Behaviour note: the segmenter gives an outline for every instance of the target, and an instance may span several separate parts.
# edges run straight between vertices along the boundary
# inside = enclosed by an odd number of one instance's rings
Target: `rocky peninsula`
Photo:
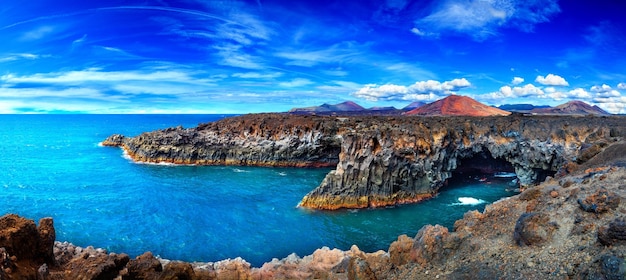
[[[293,167],[335,167],[318,186],[303,198],[299,205],[307,208],[331,210],[343,208],[357,208],[376,207],[415,202],[433,197],[460,166],[467,169],[491,166],[491,171],[514,171],[522,187],[530,187],[557,173],[566,163],[588,157],[613,141],[626,135],[626,120],[618,116],[538,116],[517,114],[487,117],[445,116],[438,117],[400,116],[327,116],[276,114],[252,114],[229,118],[191,128],[178,127],[144,133],[134,137],[111,135],[102,145],[121,147],[134,160],[140,162],[210,165],[286,166]]]
[[[55,231],[52,218],[40,219],[38,227],[33,221],[14,215],[0,216],[0,279],[624,279],[626,272],[626,155],[626,143],[622,140],[582,149],[575,161],[565,163],[558,173],[536,186],[528,187],[521,194],[493,203],[482,212],[474,211],[468,212],[451,229],[437,225],[426,225],[413,237],[402,235],[384,251],[367,253],[354,246],[348,251],[322,248],[305,257],[291,255],[281,260],[275,259],[259,268],[253,268],[243,259],[226,260],[213,263],[188,263],[158,259],[148,252],[135,258],[90,247],[82,248],[66,242],[55,242]]]

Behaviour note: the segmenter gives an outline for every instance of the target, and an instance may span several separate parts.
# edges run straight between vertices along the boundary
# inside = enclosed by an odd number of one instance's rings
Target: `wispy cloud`
[[[5,62],[14,61],[24,59],[29,60],[33,60],[38,59],[44,57],[49,57],[49,55],[41,55],[29,53],[18,53],[14,54],[10,54],[3,57],[0,57],[0,63]]]
[[[429,34],[437,36],[446,32],[454,32],[468,35],[477,40],[481,41],[497,34],[499,29],[503,27],[513,27],[528,32],[532,31],[536,24],[549,21],[550,17],[556,13],[561,12],[556,0],[544,1],[504,0],[496,1],[471,0],[448,0],[436,8],[428,15],[415,21],[415,28],[411,31],[418,35],[423,36]]]
[[[328,47],[318,47],[314,49],[286,50],[279,51],[275,53],[276,57],[287,59],[286,65],[300,66],[305,67],[312,67],[320,64],[335,63],[341,62],[342,63],[349,63],[359,59],[363,55],[365,46],[349,41],[345,41],[340,43],[334,44]]]
[[[314,83],[311,80],[303,78],[296,78],[290,81],[284,82],[279,83],[279,86],[284,87],[300,87],[310,85]]]

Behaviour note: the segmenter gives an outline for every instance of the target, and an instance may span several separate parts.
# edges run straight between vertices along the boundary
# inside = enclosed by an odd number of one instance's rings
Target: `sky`
[[[101,0],[97,1],[61,0],[51,1],[31,0],[27,1],[2,1],[0,8],[0,113],[198,113],[219,114],[287,111],[292,108],[353,101],[365,107],[390,106],[401,108],[414,101],[431,102],[452,94],[465,95],[489,105],[515,104],[558,105],[571,100],[580,100],[614,113],[626,113],[626,0],[567,1],[546,0],[340,1],[301,1]]]

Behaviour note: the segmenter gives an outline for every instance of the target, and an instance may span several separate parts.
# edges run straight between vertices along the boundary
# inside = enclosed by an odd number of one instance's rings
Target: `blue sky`
[[[557,105],[572,100],[581,100],[614,113],[626,113],[626,2],[614,0],[572,1],[505,0],[389,1],[283,1],[117,0],[85,1],[69,0],[33,1],[3,1],[0,9],[0,113],[234,113],[284,111],[293,108],[352,100],[364,106],[395,106],[400,108],[414,101],[430,102],[452,94],[466,95],[488,104],[528,103],[538,105]]]

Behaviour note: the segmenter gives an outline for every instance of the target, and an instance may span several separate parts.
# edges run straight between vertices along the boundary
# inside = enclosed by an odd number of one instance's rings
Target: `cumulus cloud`
[[[617,96],[613,97],[595,97],[592,102],[599,103],[598,106],[602,108],[608,112],[615,114],[626,114],[626,96]]]
[[[551,16],[561,11],[556,0],[543,1],[505,0],[490,1],[478,0],[448,0],[434,9],[431,14],[419,19],[415,22],[416,26],[412,32],[420,36],[426,34],[423,30],[429,30],[429,33],[436,34],[448,31],[463,33],[471,36],[478,40],[483,40],[497,34],[497,30],[502,27],[513,27],[526,32],[531,32],[536,24],[549,21]]]
[[[435,99],[440,96],[452,94],[464,88],[471,86],[471,84],[465,77],[460,79],[454,79],[450,81],[441,82],[433,80],[419,81],[409,86],[389,84],[384,85],[368,84],[363,87],[354,93],[352,94],[357,97],[372,101],[385,100],[430,100]]]
[[[569,86],[569,84],[565,79],[560,76],[552,74],[548,74],[547,76],[539,76],[534,80],[537,82],[543,85],[552,86]]]
[[[590,91],[598,93],[611,91],[613,89],[608,85],[604,84],[600,86],[596,85],[595,85],[590,88]]]
[[[626,90],[626,83],[619,83],[617,86],[617,88],[622,90]]]
[[[516,85],[520,84],[524,82],[524,79],[520,77],[514,77],[511,83],[511,84]]]

